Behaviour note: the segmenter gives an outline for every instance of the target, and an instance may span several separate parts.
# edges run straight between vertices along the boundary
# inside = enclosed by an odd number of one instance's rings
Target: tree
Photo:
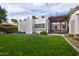
[[[45,18],[43,15],[41,18]]]
[[[20,18],[19,21],[22,21]]]
[[[39,19],[35,16],[32,16],[32,19]]]
[[[71,15],[78,10],[79,10],[79,6],[74,7],[76,8],[69,9],[71,10],[67,13],[70,15]]]
[[[11,20],[13,24],[16,24],[18,22],[17,19],[12,18]]]
[[[7,12],[3,7],[2,9],[0,5],[0,23],[1,23],[7,20]]]

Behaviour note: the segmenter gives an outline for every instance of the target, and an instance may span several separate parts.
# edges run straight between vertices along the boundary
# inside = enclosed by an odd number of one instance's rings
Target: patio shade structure
[[[68,33],[68,28],[69,30],[68,26],[69,20],[69,15],[65,15],[63,16],[54,16],[48,17],[49,21],[49,24],[50,28],[49,26],[50,31],[49,29],[50,33],[52,29],[52,23],[54,23],[59,22],[60,24],[60,34],[61,32],[61,23],[64,22],[65,22],[65,28],[66,26],[65,31],[64,33]]]

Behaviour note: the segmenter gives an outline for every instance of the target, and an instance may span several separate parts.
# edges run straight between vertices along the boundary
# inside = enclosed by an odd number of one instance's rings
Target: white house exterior
[[[28,20],[19,21],[18,24],[18,31],[20,32],[24,32],[28,34],[28,33],[31,34],[32,34],[32,19],[26,19]]]
[[[69,22],[69,33],[71,33],[78,34],[79,32],[79,10],[77,11],[73,14],[71,16]]]
[[[28,18],[30,19],[26,19],[18,22],[18,30],[19,32],[23,32],[27,34],[38,33],[40,33],[42,31],[46,31],[48,33],[65,33],[66,27],[65,25],[67,24],[65,22],[61,22],[61,25],[59,21],[58,22],[54,22],[50,23],[49,19],[43,18],[36,19],[32,19]],[[50,25],[51,23],[51,27],[50,29]]]
[[[26,34],[39,33],[42,31],[47,31],[48,33],[48,24],[47,19],[43,18],[41,19],[29,19],[23,20],[18,22],[18,31],[21,32],[25,32]]]

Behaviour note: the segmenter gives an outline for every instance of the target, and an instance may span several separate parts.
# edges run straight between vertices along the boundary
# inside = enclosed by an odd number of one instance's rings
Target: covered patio
[[[58,33],[65,34],[69,32],[69,25],[68,27],[69,20],[69,16],[67,15],[63,16],[54,16],[48,17],[49,21],[49,31],[47,32],[52,33]]]

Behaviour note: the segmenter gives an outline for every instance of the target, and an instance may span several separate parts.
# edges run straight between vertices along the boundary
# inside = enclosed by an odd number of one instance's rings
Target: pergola
[[[68,27],[69,19],[69,15],[64,15],[66,16],[54,16],[48,17],[49,21],[49,23],[50,29],[49,27],[50,31],[49,29],[50,33],[52,29],[52,23],[54,23],[59,22],[60,24],[60,34],[61,32],[61,23],[64,22],[65,22],[65,32],[63,33],[68,33],[69,25]]]

